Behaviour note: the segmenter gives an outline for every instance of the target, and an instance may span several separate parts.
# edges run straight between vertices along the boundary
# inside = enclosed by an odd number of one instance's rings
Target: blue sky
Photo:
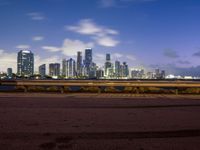
[[[197,69],[200,63],[200,0],[36,0],[32,1],[26,0],[0,0],[0,70],[5,71],[7,67],[12,67],[16,71],[16,53],[21,49],[29,49],[35,53],[36,72],[39,65],[43,63],[61,62],[62,58],[75,58],[76,52],[92,46],[94,55],[94,60],[98,65],[103,66],[106,53],[111,53],[113,61],[117,59],[123,61],[127,61],[130,67],[143,67],[149,69],[157,67],[166,68],[168,73],[181,73],[175,71],[180,69],[183,73],[192,74]]]

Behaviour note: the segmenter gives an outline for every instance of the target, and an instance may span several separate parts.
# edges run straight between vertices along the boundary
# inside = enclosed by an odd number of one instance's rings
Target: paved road
[[[200,101],[199,96],[189,96],[191,97],[158,95],[158,96],[136,96],[130,95],[125,97],[122,93],[121,95],[103,94],[99,95],[95,94],[72,95],[52,94],[38,94],[34,93],[33,95],[27,94],[0,94],[0,146],[2,150],[11,149],[27,149],[31,150],[40,149],[69,149],[76,150],[81,149],[101,150],[103,149],[108,150],[131,149],[141,150],[145,149],[150,150],[161,149],[200,150]]]

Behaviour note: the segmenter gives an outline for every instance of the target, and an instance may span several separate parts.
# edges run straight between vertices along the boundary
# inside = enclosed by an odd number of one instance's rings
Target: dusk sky
[[[167,73],[184,73],[192,75],[200,74],[200,1],[198,0],[0,0],[0,71],[6,71],[6,68],[11,67],[16,71],[17,52],[22,49],[27,49],[32,51],[35,55],[35,71],[38,71],[38,65],[45,63],[61,62],[62,58],[76,58],[76,51],[83,51],[88,47],[92,47],[94,61],[100,66],[104,65],[106,53],[111,53],[112,61],[118,60],[128,62],[130,68],[135,67],[142,67],[149,69],[157,67],[167,69]]]

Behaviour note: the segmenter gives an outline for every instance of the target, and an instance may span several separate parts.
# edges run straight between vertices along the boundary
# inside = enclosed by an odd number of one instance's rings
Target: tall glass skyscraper
[[[85,58],[84,63],[86,70],[86,71],[89,76],[90,71],[90,68],[92,64],[92,49],[91,48],[87,48],[86,50],[85,48]]]
[[[17,63],[17,74],[20,76],[30,76],[34,74],[34,55],[31,51],[25,50],[20,50],[22,51],[18,52]]]
[[[58,77],[60,74],[60,64],[58,63],[53,63],[49,64],[49,75],[53,77]]]
[[[39,68],[39,74],[40,74],[42,78],[44,78],[46,74],[46,65],[44,64],[42,65],[40,65]]]
[[[115,61],[115,77],[118,78],[120,77],[120,71],[121,69],[120,66],[121,68],[120,61]]]
[[[77,65],[76,66],[77,76],[80,76],[78,77],[82,76],[82,52],[78,51],[80,52],[77,52]]]
[[[111,58],[110,54],[106,54],[106,58],[105,67],[105,72],[104,70],[105,76],[108,76],[110,74],[108,73],[109,71],[112,67]]]
[[[75,60],[71,58],[69,60],[63,59],[63,76],[69,78],[75,78],[76,77],[75,66]]]

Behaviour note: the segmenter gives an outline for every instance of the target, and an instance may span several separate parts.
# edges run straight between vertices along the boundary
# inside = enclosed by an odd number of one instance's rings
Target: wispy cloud
[[[57,52],[61,50],[61,48],[52,46],[42,46],[42,49],[46,50],[50,52]]]
[[[99,2],[101,7],[106,8],[119,6],[128,4],[133,3],[133,4],[136,3],[134,4],[139,3],[144,3],[156,1],[158,0],[100,0]]]
[[[196,52],[193,54],[193,56],[198,57],[200,57],[200,51]]]
[[[58,47],[50,46],[44,46],[41,48],[50,52],[60,52],[66,56],[71,56],[71,57],[76,55],[77,53],[77,51],[83,51],[84,49],[89,47],[90,48],[91,48],[95,45],[92,42],[86,43],[82,41],[78,40],[65,39],[63,42],[62,46]]]
[[[116,5],[116,0],[100,0],[100,5],[103,7],[107,8],[108,7],[112,7]]]
[[[63,45],[61,49],[63,54],[67,56],[75,56],[77,53],[77,51],[82,51],[86,48],[90,48],[94,47],[94,44],[92,42],[88,43],[82,42],[84,41],[77,40],[65,39],[63,43]]]
[[[169,58],[174,58],[174,59],[179,57],[179,54],[178,56],[177,52],[172,49],[165,49],[163,55]]]
[[[34,41],[40,41],[44,40],[44,37],[42,36],[36,36],[31,39]]]
[[[118,31],[105,27],[106,26],[97,25],[93,20],[89,19],[82,19],[84,20],[80,20],[78,24],[73,26],[66,26],[66,29],[70,31],[84,35],[92,36],[90,37],[99,45],[107,47],[115,47],[120,42],[113,37],[119,34],[119,32]]]
[[[21,45],[17,45],[16,48],[21,49],[29,49],[30,47],[30,45],[26,45],[20,44]]]
[[[180,60],[176,62],[179,64],[186,65],[190,65],[192,63],[190,61],[184,60]]]
[[[42,13],[38,12],[32,12],[27,14],[30,18],[30,19],[38,21],[44,20],[45,18],[45,17]]]
[[[0,65],[1,71],[6,71],[8,67],[9,68],[13,68],[16,72],[17,62],[17,54],[15,53],[5,52],[8,50],[0,49]]]

